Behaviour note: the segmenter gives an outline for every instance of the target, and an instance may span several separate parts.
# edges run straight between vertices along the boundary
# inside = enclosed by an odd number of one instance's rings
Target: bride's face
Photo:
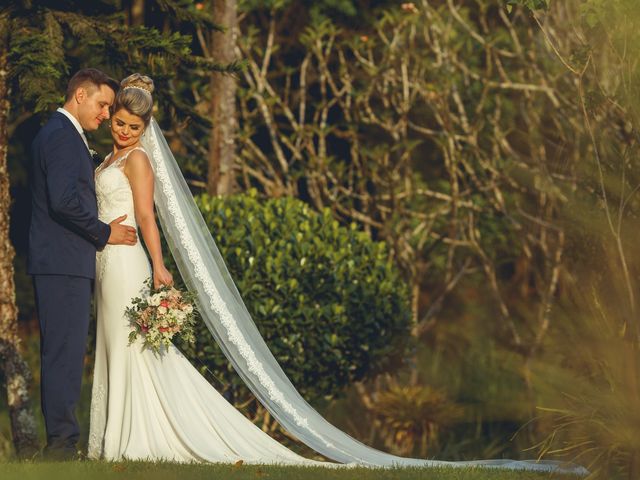
[[[126,109],[122,108],[111,115],[111,133],[115,143],[120,148],[124,148],[132,146],[139,142],[141,136],[144,130],[144,122],[142,118],[127,111]]]

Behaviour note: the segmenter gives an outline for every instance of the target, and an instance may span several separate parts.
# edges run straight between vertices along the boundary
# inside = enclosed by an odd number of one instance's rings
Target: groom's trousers
[[[64,275],[33,275],[41,338],[41,400],[47,435],[47,451],[59,451],[69,454],[75,453],[80,428],[74,411],[79,400],[90,313],[91,291],[92,280],[88,278]]]

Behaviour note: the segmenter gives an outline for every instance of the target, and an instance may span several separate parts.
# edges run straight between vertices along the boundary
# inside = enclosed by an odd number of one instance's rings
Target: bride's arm
[[[152,262],[154,288],[158,288],[161,284],[170,285],[174,283],[171,275],[164,265],[159,232],[155,218],[153,197],[154,193],[154,175],[148,157],[143,151],[135,150],[129,154],[125,162],[124,173],[128,178],[132,190],[136,221],[140,229]]]

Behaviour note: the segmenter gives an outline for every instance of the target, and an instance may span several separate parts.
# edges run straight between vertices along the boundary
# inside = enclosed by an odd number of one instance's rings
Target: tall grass
[[[629,307],[623,276],[615,267],[616,263],[614,258],[607,262],[613,268],[603,269],[599,279],[591,278],[586,273],[571,289],[571,299],[557,315],[558,326],[550,339],[545,356],[536,366],[537,383],[542,399],[539,403],[540,421],[550,431],[537,446],[542,455],[558,455],[581,463],[591,469],[593,478],[640,478],[640,347],[632,326],[637,320]]]

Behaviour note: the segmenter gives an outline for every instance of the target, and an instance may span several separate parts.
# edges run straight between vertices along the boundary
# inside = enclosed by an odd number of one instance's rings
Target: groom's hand
[[[135,228],[125,225],[120,225],[127,217],[126,213],[125,215],[121,216],[110,222],[111,232],[108,240],[108,244],[135,245],[137,242],[137,233]]]

